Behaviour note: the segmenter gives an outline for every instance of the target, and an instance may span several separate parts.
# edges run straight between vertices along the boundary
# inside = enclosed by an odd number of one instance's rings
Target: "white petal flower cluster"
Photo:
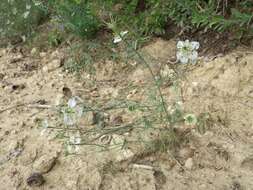
[[[68,141],[67,142],[67,152],[71,154],[79,152],[80,148],[80,145],[81,141],[82,141],[79,133],[77,133],[75,134],[70,136]]]
[[[41,132],[41,136],[46,135],[44,134],[48,132],[49,125],[47,120],[43,120],[41,124],[42,128],[43,128]]]
[[[120,32],[120,35],[115,36],[113,42],[113,43],[117,44],[115,43],[118,43],[122,41],[122,37],[123,37],[129,32],[127,31],[124,31]]]
[[[78,105],[78,99],[80,102],[80,98],[76,97],[71,97],[68,102],[67,107],[65,107],[61,110],[63,114],[63,121],[65,125],[70,126],[71,126],[77,123],[78,119],[82,117],[83,113],[83,109],[82,107]]]
[[[198,58],[198,54],[197,50],[198,50],[200,46],[199,42],[193,41],[191,42],[188,40],[184,41],[179,41],[177,44],[177,52],[176,57],[177,55],[177,60],[184,64],[191,63],[196,63]]]

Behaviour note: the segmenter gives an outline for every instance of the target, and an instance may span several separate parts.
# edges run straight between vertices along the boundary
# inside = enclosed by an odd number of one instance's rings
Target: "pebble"
[[[28,185],[28,186],[35,187],[41,186],[45,181],[45,180],[42,174],[38,173],[32,173],[27,179],[26,181]]]
[[[49,72],[50,71],[54,70],[60,67],[61,66],[61,62],[63,62],[59,59],[55,59],[53,60],[47,64]]]
[[[249,170],[253,171],[253,157],[248,157],[244,159],[241,164],[241,167]]]
[[[35,55],[37,53],[37,49],[36,48],[32,48],[31,52],[29,52],[33,55]]]
[[[194,150],[189,147],[184,147],[186,148],[182,148],[179,152],[179,157],[183,159],[191,158],[194,154]]]
[[[188,158],[185,163],[185,168],[189,170],[192,170],[194,165],[193,159],[192,158]]]
[[[39,158],[39,159],[34,162],[33,167],[36,172],[41,173],[47,173],[53,168],[56,163],[57,157],[57,155],[43,155],[43,156]]]
[[[118,154],[116,157],[116,161],[119,162],[121,162],[129,159],[133,157],[134,157],[134,153],[129,149],[124,149],[122,150],[117,152]]]
[[[47,54],[44,52],[42,52],[39,54],[41,58],[45,57]]]

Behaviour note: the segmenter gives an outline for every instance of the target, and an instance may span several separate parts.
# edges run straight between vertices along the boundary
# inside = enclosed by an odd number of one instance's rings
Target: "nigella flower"
[[[123,37],[129,32],[127,31],[124,31],[120,32],[120,35],[115,36],[113,42],[113,43],[117,44],[115,43],[118,43],[122,41],[122,37]]]
[[[31,9],[31,5],[30,4],[26,4],[26,9],[29,10]]]
[[[199,42],[193,41],[191,42],[188,40],[184,41],[179,41],[177,44],[177,48],[178,50],[176,56],[177,56],[177,60],[184,64],[189,63],[196,63],[198,58],[198,54],[197,50],[198,50],[200,45]]]
[[[49,125],[47,120],[43,120],[41,123],[41,127],[43,128],[40,134],[42,135],[40,136],[46,135],[44,134],[48,132]]]
[[[70,136],[68,141],[67,142],[67,152],[70,153],[75,153],[79,151],[80,149],[81,138],[79,133],[78,133],[74,135],[72,135]]]
[[[25,19],[28,18],[28,17],[30,13],[31,12],[27,11],[23,14],[23,18]]]
[[[68,100],[67,107],[63,108],[62,112],[63,114],[63,121],[67,126],[71,126],[74,125],[83,114],[83,108],[77,104],[77,100],[79,100],[80,101],[81,99],[77,97],[73,97]]]

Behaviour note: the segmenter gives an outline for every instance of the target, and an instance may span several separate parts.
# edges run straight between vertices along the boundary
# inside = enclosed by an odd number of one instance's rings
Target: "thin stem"
[[[165,112],[167,119],[171,118],[170,117],[170,115],[167,109],[165,101],[162,93],[161,90],[159,83],[156,79],[156,77],[150,66],[140,53],[132,47],[130,43],[123,39],[123,36],[119,34],[119,35],[127,45],[127,46],[131,48],[131,49],[138,57],[144,64],[148,69],[150,73],[151,74],[157,88],[159,95],[161,99],[163,108]],[[170,126],[171,131],[173,131],[171,125]],[[170,124],[172,123],[169,120]]]

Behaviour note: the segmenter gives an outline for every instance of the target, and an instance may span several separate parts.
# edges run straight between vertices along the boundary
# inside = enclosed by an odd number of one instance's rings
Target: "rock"
[[[0,81],[4,79],[5,75],[2,73],[0,73]]]
[[[1,49],[0,52],[0,57],[1,57],[7,54],[7,50],[5,49]]]
[[[33,55],[35,55],[37,53],[37,49],[36,48],[32,48],[31,52],[29,52]]]
[[[115,5],[114,4],[113,11],[118,12],[122,10],[124,6],[122,5],[124,4],[118,3]]]
[[[16,56],[12,57],[12,60],[11,58],[9,63],[14,63],[19,62],[23,59],[23,55],[21,54],[17,54],[19,55],[14,55]]]
[[[48,68],[45,64],[45,66],[43,66],[42,71],[46,73],[50,70]]]
[[[61,57],[61,53],[57,50],[56,50],[53,52],[52,53],[50,57],[53,59]]]
[[[39,159],[34,162],[33,167],[36,172],[41,173],[47,173],[55,166],[57,158],[57,155],[43,155],[43,156],[39,158]]]
[[[242,167],[249,170],[253,171],[253,157],[250,157],[246,158],[242,161],[241,166]]]
[[[42,174],[38,173],[32,173],[27,179],[26,181],[28,185],[28,186],[35,187],[41,186],[45,181],[45,180]]]
[[[71,98],[73,93],[72,93],[71,89],[65,86],[65,87],[62,88],[63,95],[67,98]]]
[[[61,94],[56,94],[56,99],[55,97],[54,103],[56,106],[61,105],[59,104],[63,103],[63,101],[64,95],[60,93]]]
[[[36,149],[32,151],[24,151],[24,154],[21,156],[20,161],[20,162],[23,166],[27,166],[33,163],[33,162],[36,158],[37,154],[37,150]]]
[[[48,71],[52,71],[60,67],[61,67],[62,60],[60,59],[55,59],[53,60],[47,64],[48,70]]]
[[[193,159],[192,158],[188,158],[185,162],[185,168],[189,170],[192,170],[194,165]]]
[[[86,114],[85,112],[85,117],[83,117],[83,121],[84,125],[94,125],[96,120],[96,118],[95,120],[96,114],[93,112],[87,112]]]
[[[189,147],[187,147],[180,149],[180,150],[178,154],[179,157],[183,159],[187,159],[193,157],[194,153],[194,150]]]
[[[119,116],[113,116],[110,118],[110,122],[113,123],[111,124],[115,126],[120,125],[123,123],[123,119],[122,116],[118,115]]]
[[[42,52],[39,54],[41,58],[45,57],[47,54],[44,52]]]
[[[132,158],[134,155],[134,153],[129,149],[122,149],[119,151],[117,151],[118,156],[117,154],[116,159],[117,162],[121,162]]]

